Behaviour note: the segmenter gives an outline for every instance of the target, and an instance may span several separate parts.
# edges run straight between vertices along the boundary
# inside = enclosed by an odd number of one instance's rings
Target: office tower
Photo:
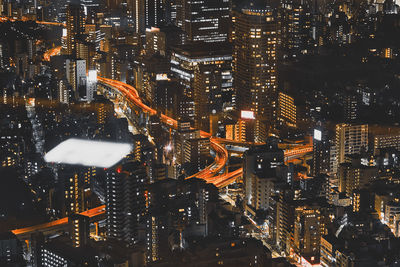
[[[215,42],[223,42],[228,40],[230,5],[230,0],[212,0],[192,1],[178,0],[177,11],[177,26],[181,27],[186,32],[188,41],[194,42],[198,42],[198,41],[210,43]]]
[[[164,14],[165,9],[164,4],[165,6],[165,1],[159,0],[128,0],[128,9],[131,11],[134,23],[135,32],[139,34],[145,34],[146,29],[153,27],[159,27],[165,23],[165,12]]]
[[[232,90],[232,73],[228,68],[222,69],[216,65],[199,65],[196,69],[194,75],[194,96],[193,96],[195,104],[195,116],[196,128],[203,129],[201,130],[209,131],[210,114],[217,114],[223,111],[224,104],[229,103],[229,98],[234,103],[235,99]]]
[[[327,174],[330,170],[330,140],[326,131],[326,130],[321,127],[317,127],[314,131],[313,140],[313,155],[312,162],[311,175],[315,176],[323,173]]]
[[[106,194],[106,213],[107,235],[110,238],[124,241],[131,244],[138,242],[138,225],[145,215],[146,209],[145,184],[147,180],[146,170],[145,165],[137,161],[133,161],[124,164],[116,169],[107,171]]]
[[[350,155],[359,154],[364,149],[365,151],[368,147],[368,125],[363,125],[347,124],[343,123],[341,124],[337,124],[336,127],[335,148],[336,146],[336,169],[340,164],[345,162],[345,156]],[[338,170],[333,170],[335,173]]]
[[[274,178],[278,176],[273,169],[284,164],[284,155],[283,151],[277,147],[277,144],[271,141],[264,145],[257,146],[253,146],[248,150],[244,153],[243,172],[243,177],[245,188],[245,194],[246,204],[249,206],[254,206],[255,201],[254,197],[258,192],[258,188],[255,187],[256,181],[258,178],[259,183],[263,183],[267,187],[271,188],[271,181],[267,181],[267,178]],[[271,175],[264,176],[268,173],[273,173]],[[260,175],[259,171],[266,173]]]
[[[220,112],[225,105],[234,105],[235,99],[232,84],[232,73],[231,64],[232,58],[230,45],[226,43],[218,44],[191,44],[180,46],[173,48],[171,59],[171,72],[176,77],[183,87],[183,93],[194,102],[194,106],[196,127],[202,127],[207,123],[208,117],[213,111]],[[201,129],[207,129],[208,127]]]
[[[224,79],[228,84],[229,80],[229,74],[231,71],[231,63],[232,59],[231,48],[228,43],[223,43],[219,44],[189,44],[175,47],[172,52],[171,59],[171,73],[178,78],[180,82],[184,87],[184,94],[190,97],[194,96],[194,77],[196,69],[202,65],[214,65],[221,70],[221,74],[226,72],[226,77],[221,77],[221,83]],[[232,90],[230,85],[226,90],[227,91]],[[229,84],[224,85],[228,86]]]
[[[310,263],[314,264],[319,262],[320,249],[321,229],[321,215],[320,211],[318,207],[303,206],[295,209],[295,220],[293,233],[294,239],[294,249],[297,254],[305,259]]]
[[[74,4],[70,3],[67,7],[67,16],[66,20],[67,36],[67,49],[66,54],[69,55],[76,55],[76,40],[77,36],[84,33],[85,31],[85,18],[83,10],[83,6],[79,4]]]
[[[239,11],[234,11],[234,15],[235,19],[234,24],[234,40],[233,59],[234,87],[236,91],[236,106],[238,110],[249,110],[254,112],[256,119],[271,120],[275,117],[277,101],[277,75],[276,71],[277,29],[277,23],[271,9],[266,6],[260,8],[254,6],[250,8],[244,8]]]
[[[72,242],[72,246],[76,248],[78,247],[85,246],[88,244],[89,237],[90,233],[90,227],[89,229],[90,222],[89,217],[82,215],[78,214],[74,214],[68,217],[68,218],[70,237]]]
[[[66,62],[66,76],[67,80],[72,87],[74,97],[77,99],[83,98],[86,94],[86,62],[85,60],[77,59],[67,59]]]

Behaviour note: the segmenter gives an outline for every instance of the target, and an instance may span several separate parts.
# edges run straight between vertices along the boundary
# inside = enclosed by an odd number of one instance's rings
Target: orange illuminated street
[[[30,233],[43,230],[54,227],[60,226],[68,223],[68,217],[64,217],[64,218],[49,222],[38,225],[12,230],[12,232],[16,235],[20,235]],[[105,205],[104,205],[85,211],[79,214],[84,215],[90,217],[90,218],[101,215],[105,213]]]

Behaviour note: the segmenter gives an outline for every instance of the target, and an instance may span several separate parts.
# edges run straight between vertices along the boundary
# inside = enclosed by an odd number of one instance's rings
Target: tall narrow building
[[[236,105],[238,110],[250,110],[254,112],[257,119],[266,120],[270,120],[275,117],[277,96],[277,59],[276,55],[277,45],[277,23],[272,11],[268,6],[258,7],[253,6],[250,8],[244,8],[233,13],[234,21],[234,44],[233,59],[234,87],[236,91],[237,99]]]
[[[76,4],[70,3],[67,7],[67,16],[66,20],[67,32],[67,54],[70,55],[76,55],[76,37],[81,34],[85,33],[85,19],[83,6],[79,5],[81,4]]]
[[[146,170],[145,166],[141,163],[137,161],[133,161],[125,164],[121,167],[117,167],[117,171],[112,170],[107,172],[106,193],[106,210],[107,236],[112,239],[120,240],[129,243],[136,243],[138,240],[138,225],[140,221],[144,216],[146,208],[145,189],[145,183],[147,179]]]

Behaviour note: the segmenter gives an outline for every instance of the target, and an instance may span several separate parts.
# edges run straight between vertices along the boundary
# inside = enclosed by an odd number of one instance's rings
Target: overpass
[[[11,232],[17,236],[21,240],[29,240],[32,233],[39,232],[46,234],[56,233],[63,230],[67,230],[68,226],[68,216],[60,219],[48,222],[41,224],[13,230]],[[103,206],[96,207],[80,213],[82,215],[88,216],[93,221],[97,221],[103,218],[105,214],[105,205],[101,205]]]

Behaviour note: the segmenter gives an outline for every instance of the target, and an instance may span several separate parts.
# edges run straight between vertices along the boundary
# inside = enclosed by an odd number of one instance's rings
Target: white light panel
[[[72,138],[61,143],[46,154],[44,158],[46,162],[51,162],[63,164],[90,166],[108,168],[116,164],[125,156],[130,153],[132,149],[132,145],[128,144],[111,142],[97,141]]]

